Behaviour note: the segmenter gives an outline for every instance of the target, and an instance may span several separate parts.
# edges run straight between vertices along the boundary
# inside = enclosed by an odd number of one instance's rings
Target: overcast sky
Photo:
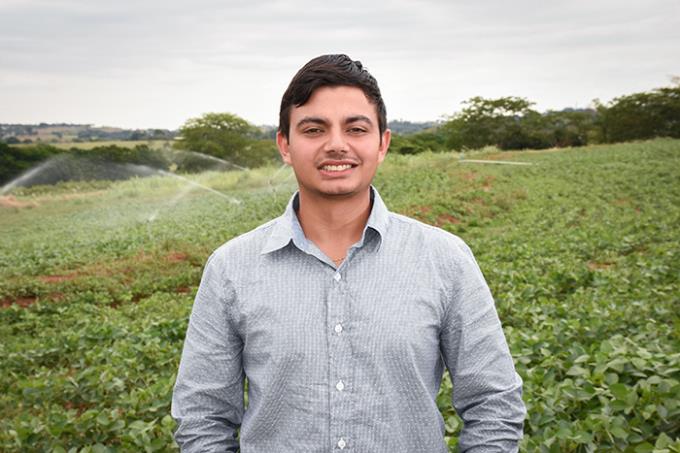
[[[323,53],[345,53],[361,61],[378,80],[387,106],[388,119],[435,120],[461,109],[461,102],[473,96],[496,97],[512,95],[531,99],[539,110],[588,106],[595,97],[607,102],[617,96],[669,85],[671,75],[680,75],[680,0],[621,0],[407,1],[377,2],[349,0],[338,2],[299,1],[161,0],[0,0],[0,123],[72,122],[133,128],[177,128],[189,118],[210,112],[233,112],[255,124],[277,124],[280,97],[297,69],[310,59]]]

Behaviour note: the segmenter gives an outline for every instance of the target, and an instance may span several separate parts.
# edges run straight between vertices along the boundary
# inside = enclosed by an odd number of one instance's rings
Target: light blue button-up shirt
[[[468,246],[457,236],[387,210],[377,191],[371,187],[372,209],[360,241],[353,245],[339,268],[304,234],[297,217],[298,195],[294,195],[282,216],[222,245],[208,259],[191,314],[172,403],[172,416],[179,422],[175,438],[185,452],[288,453],[315,452],[406,453],[445,453],[444,422],[435,401],[445,366],[449,369],[455,387],[451,402],[465,423],[459,442],[461,452],[516,452],[526,411],[521,398],[522,381],[515,371],[488,286]],[[248,379],[248,406],[244,408],[244,379]]]

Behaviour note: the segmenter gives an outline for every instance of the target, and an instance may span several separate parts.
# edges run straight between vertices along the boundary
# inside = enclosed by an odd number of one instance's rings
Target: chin
[[[350,197],[356,197],[354,196],[362,197],[368,194],[370,190],[370,186],[358,186],[356,187],[340,189],[333,191],[329,191],[332,195]]]
[[[342,188],[336,188],[338,189],[321,190],[320,192],[326,195],[331,196],[336,196],[340,197],[345,196],[349,196],[354,194],[357,192],[354,190]]]
[[[328,196],[345,197],[355,195],[360,192],[361,192],[361,188],[359,187],[347,185],[337,185],[335,186],[319,187],[314,191],[322,195]]]

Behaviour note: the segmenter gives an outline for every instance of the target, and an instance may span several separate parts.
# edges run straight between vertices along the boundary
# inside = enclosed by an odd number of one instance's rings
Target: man
[[[282,216],[221,246],[209,258],[193,307],[173,398],[172,413],[179,425],[175,436],[183,451],[265,453],[354,451],[364,453],[399,452],[446,452],[443,420],[435,402],[445,365],[450,370],[454,385],[453,404],[465,423],[459,442],[461,452],[516,452],[526,414],[521,398],[521,380],[515,371],[490,292],[469,248],[457,236],[388,211],[371,182],[390,145],[385,109],[376,81],[360,64],[343,55],[326,55],[311,60],[295,75],[282,99],[277,143],[284,162],[293,167],[299,187]],[[248,407],[244,409],[244,378],[248,378]]]

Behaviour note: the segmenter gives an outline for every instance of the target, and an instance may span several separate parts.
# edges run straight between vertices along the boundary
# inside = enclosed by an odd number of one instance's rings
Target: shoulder
[[[464,240],[458,236],[445,230],[399,214],[391,213],[387,236],[391,251],[403,260],[410,260],[418,263],[419,272],[425,272],[433,278],[437,279],[445,290],[449,300],[454,294],[458,294],[466,288],[485,286],[485,280],[470,248]]]
[[[473,256],[471,249],[463,239],[454,234],[435,226],[424,223],[416,219],[396,213],[390,212],[389,216],[390,220],[387,236],[393,236],[396,243],[407,244],[417,247],[419,252],[429,254],[434,260],[459,265],[467,263]]]
[[[272,232],[273,227],[280,218],[275,218],[247,232],[237,236],[227,241],[214,250],[207,261],[206,267],[211,266],[217,267],[223,271],[235,275],[253,267],[256,263],[263,247]]]

